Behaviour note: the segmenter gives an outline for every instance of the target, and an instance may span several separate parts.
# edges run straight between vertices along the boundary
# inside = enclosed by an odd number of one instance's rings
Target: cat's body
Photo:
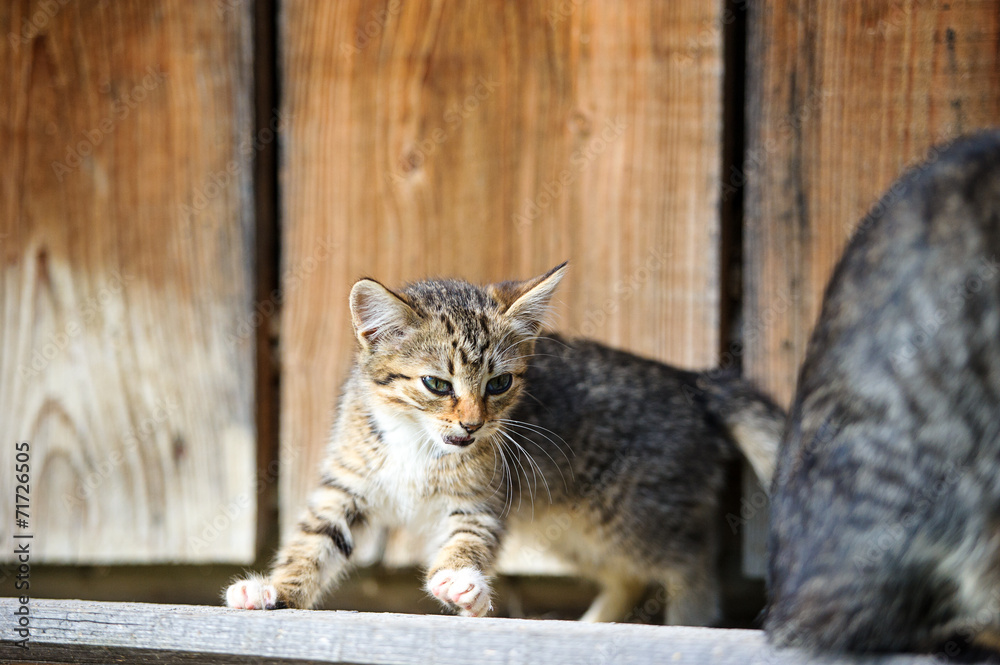
[[[530,396],[522,399],[509,418],[531,426],[508,425],[531,461],[514,463],[527,469],[520,481],[513,481],[512,501],[523,503],[513,516],[514,528],[536,529],[550,549],[583,576],[600,582],[605,594],[585,618],[605,621],[622,619],[649,583],[664,583],[668,590],[668,623],[704,625],[717,619],[716,558],[716,509],[728,464],[741,455],[729,428],[745,424],[761,437],[756,441],[744,440],[748,452],[755,452],[762,476],[770,477],[783,414],[735,375],[688,372],[584,340],[565,340],[555,336],[539,340],[525,380]],[[533,485],[533,466],[546,481],[547,488]],[[530,506],[528,492],[535,496]]]
[[[324,588],[345,570],[352,550],[351,528],[363,521],[380,526],[426,524],[436,552],[429,564],[427,590],[465,615],[483,615],[491,607],[488,576],[505,533],[513,528],[535,529],[543,543],[583,575],[599,582],[604,590],[585,617],[589,620],[621,620],[650,581],[668,585],[668,622],[707,625],[718,618],[715,560],[715,512],[727,462],[744,452],[767,482],[770,476],[784,414],[736,376],[690,373],[589,342],[539,336],[540,319],[563,268],[534,280],[481,287],[454,281],[417,282],[394,294],[371,280],[361,280],[352,291],[352,312],[361,347],[358,360],[346,384],[321,477],[296,536],[280,551],[270,579],[252,578],[231,586],[226,601],[233,607],[313,606]]]
[[[801,375],[778,462],[772,500],[768,615],[766,626],[773,643],[829,650],[870,651],[919,651],[935,649],[953,638],[947,654],[973,640],[995,643],[1000,621],[1000,263],[1000,131],[958,142],[896,184],[875,209],[886,214],[869,216],[856,233],[832,277]]]

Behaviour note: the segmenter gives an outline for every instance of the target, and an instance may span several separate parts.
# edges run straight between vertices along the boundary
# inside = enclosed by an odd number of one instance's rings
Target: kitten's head
[[[566,269],[565,263],[543,275],[523,282],[507,282],[481,287],[461,281],[433,280],[412,283],[395,293],[370,278],[356,282],[349,296],[353,323],[360,346],[358,363],[377,410],[414,432],[439,451],[454,452],[494,435],[524,390],[523,377],[554,291]]]

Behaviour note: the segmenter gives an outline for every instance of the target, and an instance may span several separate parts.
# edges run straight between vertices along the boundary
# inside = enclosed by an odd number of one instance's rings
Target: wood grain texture
[[[908,655],[865,659],[821,657],[791,649],[771,650],[760,631],[546,621],[301,610],[257,612],[208,607],[53,600],[32,601],[30,649],[23,650],[6,643],[0,644],[0,660],[20,659],[26,662],[104,663],[122,661],[197,664],[238,662],[327,663],[383,664],[401,665],[431,663],[462,665],[472,662],[484,665],[516,663],[550,665],[587,663],[601,665],[664,663],[715,665],[758,663],[789,665],[807,662],[822,665],[878,664],[923,665],[938,662],[933,657]],[[15,633],[15,599],[0,599],[0,634],[6,639]]]
[[[32,562],[252,561],[256,515],[253,401],[253,336],[238,334],[240,324],[251,315],[253,238],[252,177],[252,125],[250,5],[244,2],[192,3],[174,0],[114,2],[5,2],[0,5],[0,66],[5,100],[0,105],[0,141],[6,154],[0,169],[0,470],[0,514],[0,560],[12,560],[11,530],[14,441],[30,441]]]
[[[741,176],[746,179],[744,371],[788,405],[828,276],[855,226],[880,195],[907,167],[928,157],[931,146],[977,128],[996,124],[1000,118],[1000,9],[994,0],[941,1],[933,0],[826,2],[815,0],[765,0],[749,3],[747,154]]]
[[[346,301],[352,282],[368,274],[390,285],[443,274],[479,281],[530,277],[569,258],[572,269],[558,296],[556,327],[686,366],[709,366],[717,360],[719,305],[718,179],[721,150],[721,32],[716,2],[631,0],[626,11],[619,3],[580,1],[484,2],[340,1],[291,0],[283,4],[283,108],[290,126],[283,152],[284,307],[282,325],[282,462],[289,471],[281,486],[282,521],[287,531],[314,482],[335,399],[355,346]]]

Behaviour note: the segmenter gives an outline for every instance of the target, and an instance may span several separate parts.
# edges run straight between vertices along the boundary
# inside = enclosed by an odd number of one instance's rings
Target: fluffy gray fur
[[[602,583],[604,591],[584,618],[596,620],[620,620],[647,583],[665,584],[668,591],[667,623],[708,626],[720,618],[716,562],[716,513],[727,465],[743,452],[751,461],[758,460],[757,472],[767,486],[785,414],[767,398],[733,373],[685,371],[585,340],[567,340],[554,335],[539,340],[525,382],[529,394],[517,406],[508,429],[532,461],[519,463],[526,468],[536,466],[547,481],[552,507],[538,506],[550,501],[548,494],[535,490],[535,512],[563,511],[574,516],[564,536],[550,542],[554,551],[575,566],[580,574]],[[526,522],[523,508],[514,521],[523,527],[543,529],[547,521]],[[512,487],[523,494],[529,482]]]
[[[1000,131],[963,139],[933,154],[934,159],[902,177],[863,221],[834,272],[807,353],[779,457],[772,502],[767,630],[773,643],[825,650],[868,652],[944,650],[950,656],[974,643],[995,646],[1000,610],[1000,266]]]

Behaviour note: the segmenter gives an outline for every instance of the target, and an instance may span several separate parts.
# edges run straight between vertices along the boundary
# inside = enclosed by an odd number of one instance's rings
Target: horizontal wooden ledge
[[[583,624],[578,622],[333,611],[282,610],[265,612],[236,610],[220,607],[40,599],[29,601],[30,636],[27,650],[11,645],[19,621],[14,613],[20,606],[15,598],[1,598],[0,603],[0,661],[98,663],[121,661],[197,664],[236,663],[252,658],[255,663],[452,664],[529,664],[617,665],[630,663],[768,665],[811,663],[934,663],[931,657],[900,656],[876,660],[820,659],[795,650],[772,650],[760,631],[617,624]]]

